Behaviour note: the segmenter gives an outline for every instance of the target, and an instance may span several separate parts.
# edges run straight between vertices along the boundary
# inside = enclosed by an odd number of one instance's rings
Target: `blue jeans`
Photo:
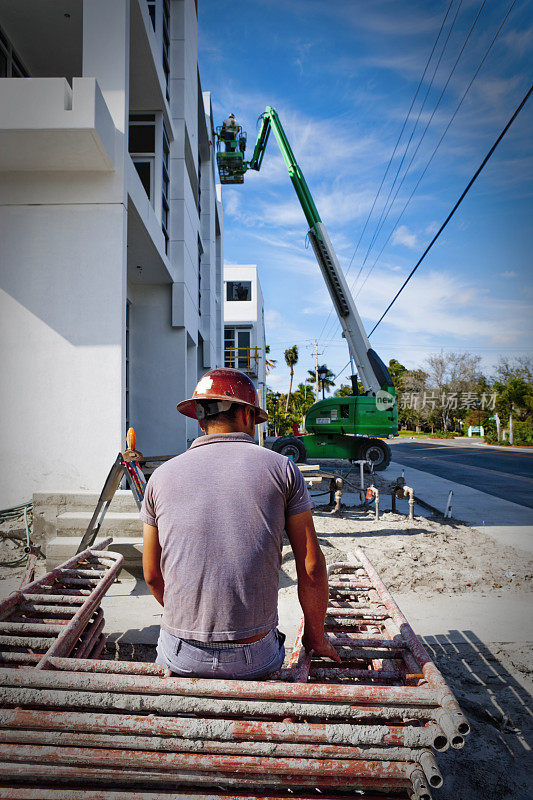
[[[249,644],[239,644],[230,642],[213,644],[196,642],[192,643],[174,636],[161,628],[157,648],[156,663],[170,670],[178,676],[187,677],[199,677],[223,679],[258,679],[280,668],[283,662],[285,654],[284,643],[286,636],[276,629],[272,630],[261,639]]]

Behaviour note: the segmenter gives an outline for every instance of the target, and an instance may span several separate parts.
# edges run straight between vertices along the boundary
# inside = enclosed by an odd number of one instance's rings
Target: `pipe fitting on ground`
[[[404,480],[399,478],[396,483],[396,485],[394,488],[394,496],[398,499],[404,499],[408,498],[409,502],[409,519],[412,520],[414,519],[414,510],[415,504],[414,489],[404,484],[399,482]]]
[[[375,499],[375,521],[379,521],[379,500],[380,496],[379,489],[372,484],[367,490],[366,499],[370,500],[373,496]]]

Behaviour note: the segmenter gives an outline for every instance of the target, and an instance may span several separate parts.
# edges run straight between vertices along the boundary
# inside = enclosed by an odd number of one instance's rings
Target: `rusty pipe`
[[[439,691],[439,703],[447,710],[454,722],[457,734],[464,736],[470,732],[470,727],[454,696],[440,672],[432,661],[429,655],[414,632],[407,620],[397,605],[366,555],[361,548],[357,548],[354,555],[365,568],[389,613],[400,632],[401,637],[407,644],[413,656],[424,675],[430,687]]]
[[[7,598],[0,603],[0,619],[2,619],[5,612],[14,606],[22,595],[31,593],[41,587],[54,582],[61,574],[62,570],[81,562],[94,552],[99,552],[89,548],[81,553],[74,556],[40,578],[11,593]],[[99,547],[107,547],[112,541],[112,536],[99,543]]]
[[[438,750],[447,750],[446,740],[436,722],[423,727],[375,725],[355,726],[350,724],[329,722],[321,723],[293,722],[289,723],[257,720],[219,718],[215,720],[211,719],[128,715],[57,710],[28,710],[16,708],[12,709],[0,709],[0,725],[6,729],[26,729],[102,733],[140,736],[147,735],[170,737],[178,739],[216,740],[233,742],[248,741],[288,742],[389,747],[420,748],[432,747]]]
[[[139,736],[56,731],[0,730],[0,743],[52,746],[56,747],[101,748],[115,750],[191,753],[199,753],[213,755],[227,755],[302,759],[406,762],[422,764],[422,759],[432,775],[439,773],[435,760],[430,750],[413,749],[401,747],[361,747],[326,744],[287,742],[261,742],[249,741],[233,742],[229,741],[181,739],[156,736]]]
[[[437,708],[441,705],[438,691],[428,688],[398,686],[394,687],[365,687],[354,685],[295,684],[270,682],[171,677],[163,679],[156,676],[113,674],[84,674],[49,671],[37,671],[31,668],[11,669],[3,667],[0,671],[0,686],[80,691],[127,692],[134,694],[161,696],[192,697],[197,699],[213,697],[223,700],[280,702],[285,701],[304,704],[308,702],[339,704],[379,705],[384,704]]]
[[[225,791],[219,791],[215,788],[199,793],[195,789],[193,795],[190,790],[181,791],[179,787],[168,790],[161,788],[155,792],[118,790],[102,787],[98,789],[82,789],[69,786],[67,790],[69,800],[161,800],[165,798],[172,800],[218,800],[221,796],[228,800],[286,800],[286,793],[274,795],[270,793],[260,795],[247,793],[229,794]],[[66,788],[49,788],[43,789],[18,786],[14,787],[0,787],[0,800],[65,800]],[[292,792],[289,800],[317,800],[317,792],[307,792],[303,791]],[[319,800],[353,800],[353,793],[332,795],[321,792]],[[398,795],[370,794],[366,793],[360,800],[398,800]]]
[[[176,770],[186,777],[190,775],[197,781],[200,776],[208,781],[210,773],[216,773],[217,784],[221,778],[229,779],[229,785],[241,780],[243,774],[255,776],[257,783],[269,783],[271,778],[278,784],[287,776],[303,779],[304,785],[314,785],[317,779],[323,787],[331,782],[337,785],[352,785],[352,779],[364,786],[365,779],[393,779],[409,780],[413,770],[410,762],[322,759],[273,757],[257,758],[246,756],[205,755],[194,753],[181,753],[117,750],[101,748],[68,747],[68,752],[51,745],[0,744],[0,760],[21,763],[41,763],[62,765],[68,757],[69,765],[89,766],[94,765],[138,769],[141,763],[143,770],[160,769],[167,771],[170,778]]]
[[[85,627],[94,610],[98,605],[100,600],[114,581],[122,568],[124,558],[122,554],[117,554],[113,564],[107,571],[61,633],[36,666],[35,670],[43,670],[47,665],[48,659],[52,656],[68,655],[76,641]]]
[[[91,691],[36,689],[10,687],[0,689],[0,702],[7,706],[41,706],[45,708],[56,708],[75,709],[81,707],[99,710],[104,709],[130,713],[191,714],[235,717],[252,714],[262,717],[284,718],[290,715],[303,718],[358,720],[384,722],[402,720],[435,721],[439,709],[412,705],[360,705],[325,702],[302,703],[276,700],[257,703],[229,698],[202,698],[163,694],[159,695],[129,694],[107,691],[103,692]],[[363,686],[359,688],[373,691],[387,689],[393,690],[398,687]],[[93,677],[85,673],[84,678]]]

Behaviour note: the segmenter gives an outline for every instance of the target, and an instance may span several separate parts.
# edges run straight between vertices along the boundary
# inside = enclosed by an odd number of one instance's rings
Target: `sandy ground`
[[[433,633],[420,636],[459,701],[473,728],[463,751],[451,750],[437,757],[444,776],[444,787],[434,792],[435,800],[530,800],[533,735],[531,696],[533,687],[532,677],[531,636],[525,631],[532,619],[509,620],[509,636],[503,635],[501,622],[496,634],[503,642],[486,635],[491,629],[491,615],[531,596],[533,567],[530,555],[499,544],[487,536],[460,523],[435,516],[410,521],[403,515],[386,512],[375,522],[373,510],[359,507],[343,508],[341,516],[332,516],[326,507],[315,508],[315,525],[327,563],[342,561],[358,546],[362,547],[400,606],[402,595],[414,594],[425,614],[424,630],[428,630],[428,618],[434,622]],[[280,590],[281,597],[296,596],[294,560],[288,542],[284,548]],[[446,631],[443,624],[449,624],[450,607],[465,609],[465,619],[457,621],[453,631]],[[485,619],[468,612],[471,606],[480,607],[487,606]],[[478,627],[483,631],[484,640],[475,632]],[[414,620],[417,612],[408,615]]]
[[[436,517],[418,518],[411,522],[403,515],[385,512],[376,523],[373,509],[344,508],[340,516],[332,516],[324,506],[314,511],[317,533],[328,563],[345,560],[354,547],[362,546],[401,607],[401,596],[414,597],[424,615],[424,633],[421,638],[444,675],[471,723],[472,732],[463,751],[451,750],[437,757],[445,779],[443,788],[434,792],[435,800],[530,800],[533,733],[531,704],[532,684],[531,638],[525,630],[531,619],[509,620],[509,635],[502,635],[502,625],[491,625],[491,615],[498,609],[515,608],[512,602],[523,602],[531,589],[533,566],[528,554],[500,545],[490,538],[459,523]],[[0,560],[13,560],[21,551],[23,529],[19,520],[0,528]],[[294,561],[288,542],[284,548],[280,586],[280,597],[297,601]],[[23,567],[1,568],[0,573],[0,598],[17,587]],[[468,609],[481,606],[486,603],[486,615],[478,628],[469,616]],[[466,610],[464,620],[454,618],[453,630],[445,630],[458,607]],[[325,489],[326,485],[313,487],[313,494]],[[416,613],[409,615],[416,631]],[[317,497],[317,503],[328,498]],[[43,561],[37,569],[43,572]]]

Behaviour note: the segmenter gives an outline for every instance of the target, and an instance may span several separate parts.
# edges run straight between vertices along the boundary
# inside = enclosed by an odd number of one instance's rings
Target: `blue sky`
[[[216,122],[233,111],[250,137],[247,158],[251,157],[258,117],[268,104],[276,107],[353,292],[367,331],[374,325],[444,219],[531,84],[533,37],[533,3],[517,0],[402,217],[396,222],[512,2],[393,0],[255,0],[251,2],[199,0],[199,59],[203,89],[211,91]],[[488,373],[500,355],[532,354],[531,216],[533,99],[529,101],[449,225],[370,341],[383,360],[396,358],[409,367],[422,366],[427,355],[440,350],[478,352]],[[301,352],[295,379],[301,380],[314,363],[314,339],[318,339],[320,358],[337,374],[349,356],[311,248],[306,249],[306,223],[273,136],[260,173],[247,173],[243,186],[223,186],[225,263],[258,264],[264,296],[267,340],[279,365],[267,382],[278,391],[286,390],[289,379],[282,352],[295,343]],[[364,226],[448,7],[448,16],[366,230]],[[391,196],[392,206],[363,263],[413,128],[414,132]]]

